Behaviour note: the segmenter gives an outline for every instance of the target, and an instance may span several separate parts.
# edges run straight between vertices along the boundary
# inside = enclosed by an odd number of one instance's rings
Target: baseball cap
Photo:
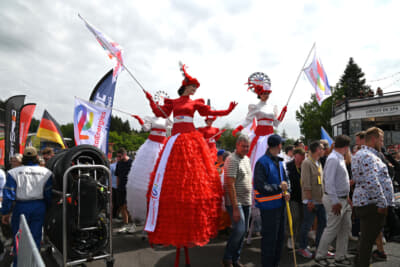
[[[225,150],[224,149],[220,149],[217,153],[217,156],[222,156],[225,152]]]
[[[284,140],[278,135],[277,134],[273,134],[269,136],[268,141],[268,146],[272,148],[272,147],[276,147],[280,144],[282,144]]]
[[[33,157],[37,156],[37,152],[36,148],[35,148],[31,146],[27,147],[26,147],[24,151],[23,155],[27,157]]]

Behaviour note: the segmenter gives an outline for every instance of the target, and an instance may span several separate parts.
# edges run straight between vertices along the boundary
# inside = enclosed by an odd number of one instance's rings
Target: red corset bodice
[[[205,104],[203,99],[199,99],[193,100],[188,96],[181,96],[180,98],[174,99],[165,99],[165,104],[159,108],[152,100],[150,104],[154,114],[159,117],[168,117],[172,112],[174,117],[174,122],[171,135],[174,135],[178,133],[184,133],[189,132],[196,131],[193,122],[193,118],[195,111],[198,111],[201,116],[213,115],[216,116],[224,116],[229,114],[231,110],[212,110],[209,106]]]

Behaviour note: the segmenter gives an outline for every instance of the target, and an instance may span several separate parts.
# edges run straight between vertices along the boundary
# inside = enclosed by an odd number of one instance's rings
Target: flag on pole
[[[331,91],[329,84],[328,79],[320,59],[318,58],[314,55],[314,58],[312,62],[309,67],[305,68],[304,71],[308,79],[316,91],[316,96],[318,104],[321,105],[324,100],[328,98],[332,94]]]
[[[113,81],[115,81],[120,72],[124,69],[123,68],[122,47],[117,43],[112,40],[106,35],[97,29],[87,21],[79,14],[78,13],[79,18],[81,18],[84,22],[86,26],[93,34],[99,43],[108,53],[109,58],[111,59],[115,57],[117,61],[115,68],[114,66],[113,77]]]
[[[106,73],[96,85],[91,94],[89,99],[90,101],[95,103],[95,104],[109,108],[112,108],[113,104],[114,95],[115,93],[116,81],[113,80],[113,70],[110,70],[110,71]]]
[[[321,125],[321,139],[324,139],[328,141],[330,147],[332,145],[333,141],[333,140],[324,128]]]
[[[20,110],[19,131],[19,153],[23,154],[26,144],[26,142],[31,122],[33,114],[35,110],[36,106],[36,104],[30,103],[29,104],[25,104]]]
[[[62,133],[59,125],[53,117],[45,110],[42,117],[37,133],[37,137],[39,137],[60,144],[63,149],[67,148],[66,147]]]
[[[24,103],[25,99],[25,95],[15,95],[6,100],[5,106],[4,121],[4,134],[5,140],[4,149],[5,153],[4,158],[4,162],[6,170],[11,168],[10,160],[15,154],[19,152],[19,126],[20,110]]]
[[[4,163],[4,157],[5,153],[4,152],[5,145],[5,141],[6,140],[2,139],[0,141],[0,165],[4,165],[2,166],[6,165]]]
[[[87,144],[95,146],[101,150],[106,154],[107,148],[107,141],[109,121],[111,117],[111,109],[98,105],[92,103],[81,99],[75,98],[74,121],[74,134],[75,140],[77,145],[83,144]]]
[[[116,84],[116,80],[113,79],[113,70],[110,70],[109,72],[105,74],[95,87],[92,92],[89,100],[94,103],[101,106],[109,108],[112,108],[115,91]],[[108,144],[109,131],[111,122],[111,119],[108,121],[106,139],[106,144]],[[108,154],[108,146],[106,146],[106,150],[104,152],[106,155],[111,157],[112,156]]]

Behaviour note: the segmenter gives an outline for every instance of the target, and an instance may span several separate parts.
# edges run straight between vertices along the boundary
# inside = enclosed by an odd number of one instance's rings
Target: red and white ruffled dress
[[[217,233],[219,216],[221,211],[222,189],[220,178],[210,154],[208,146],[201,133],[196,130],[193,123],[193,116],[196,110],[203,116],[210,115],[228,115],[231,110],[221,111],[210,110],[209,106],[205,105],[203,99],[192,100],[187,96],[182,96],[177,99],[164,99],[165,103],[161,108],[165,113],[160,112],[159,108],[151,101],[151,107],[156,116],[164,117],[170,115],[173,111],[174,123],[171,134],[158,159],[154,170],[151,175],[147,197],[149,205],[145,228],[148,234],[150,244],[158,244],[182,247],[202,246],[208,243],[210,238],[214,237]]]
[[[216,142],[217,141],[218,141],[221,136],[220,129],[215,127],[209,126],[205,126],[207,127],[201,127],[197,129],[203,136],[207,143],[209,147],[211,155],[213,155],[216,160],[217,153]]]
[[[274,127],[277,127],[280,123],[276,111],[274,111],[274,108],[268,105],[263,101],[261,101],[257,104],[250,104],[248,108],[248,113],[244,121],[242,122],[241,126],[246,127],[252,123],[255,117],[257,121],[257,125],[255,131],[255,135],[251,142],[250,149],[248,155],[250,159],[252,170],[253,172],[256,163],[259,158],[264,155],[268,147],[267,141],[269,136],[274,133]]]
[[[162,149],[166,141],[166,130],[172,126],[172,123],[163,118],[153,117],[146,117],[143,118],[142,130],[146,131],[150,131],[150,134],[145,142],[138,150],[128,175],[127,189],[127,207],[130,214],[133,219],[144,222],[147,214],[147,201],[146,197],[151,173],[155,165],[160,152]]]

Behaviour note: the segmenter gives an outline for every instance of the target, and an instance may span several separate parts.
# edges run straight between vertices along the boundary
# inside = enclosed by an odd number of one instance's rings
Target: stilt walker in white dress
[[[145,142],[139,149],[137,152],[128,177],[127,188],[127,207],[132,219],[144,223],[146,218],[147,210],[147,201],[146,196],[151,173],[159,155],[166,141],[166,135],[167,129],[172,127],[172,123],[170,120],[158,117],[144,117],[143,119],[136,115],[133,115],[140,123],[144,131],[150,131],[150,134]]]
[[[277,113],[277,108],[266,104],[271,92],[271,82],[268,76],[261,72],[254,72],[248,79],[248,89],[257,94],[260,102],[256,104],[250,104],[248,108],[248,113],[245,119],[232,133],[235,136],[240,131],[252,123],[254,118],[257,120],[257,125],[255,131],[255,136],[252,140],[248,156],[250,159],[252,171],[253,173],[256,162],[259,158],[265,154],[268,147],[267,141],[269,136],[274,133],[274,127],[277,127],[282,121],[287,111],[287,106],[283,107],[279,117]],[[247,239],[247,243],[250,243],[250,239],[255,222],[259,216],[259,211],[253,205],[252,214],[252,222],[249,230],[249,234]]]

